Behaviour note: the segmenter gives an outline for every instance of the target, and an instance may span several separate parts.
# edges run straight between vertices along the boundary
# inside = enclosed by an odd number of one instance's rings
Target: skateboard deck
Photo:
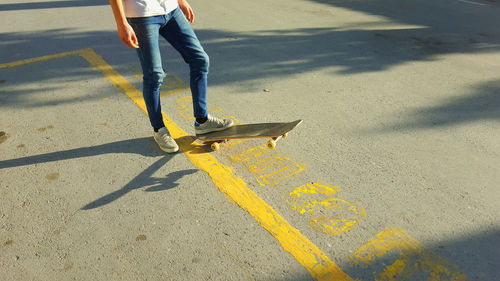
[[[206,142],[212,142],[211,148],[218,151],[220,142],[225,142],[232,139],[261,138],[270,138],[266,145],[270,148],[274,148],[277,141],[286,136],[287,133],[292,130],[300,124],[303,120],[296,120],[296,121],[284,123],[259,123],[251,124],[235,125],[225,130],[221,131],[208,133],[209,134],[196,135],[197,139]]]

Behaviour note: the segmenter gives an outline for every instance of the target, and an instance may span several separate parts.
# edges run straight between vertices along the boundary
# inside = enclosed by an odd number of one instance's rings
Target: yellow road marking
[[[303,215],[309,217],[309,225],[314,230],[332,236],[341,234],[350,231],[356,224],[360,223],[365,215],[365,210],[357,203],[352,203],[342,199],[331,197],[341,189],[335,186],[331,187],[321,183],[308,183],[297,188],[289,194],[290,198],[285,201],[290,205],[291,209]]]
[[[251,148],[237,156],[234,156],[230,157],[231,160],[237,162],[247,162],[254,159],[261,157],[263,155],[272,151],[266,146],[268,145],[262,145],[257,147]]]
[[[410,236],[401,229],[397,228],[389,228],[379,234],[368,243],[354,253],[354,258],[349,257],[356,264],[360,263],[370,264],[386,254],[391,250],[398,254],[400,258],[396,259],[391,265],[386,266],[384,270],[374,278],[378,281],[389,280],[393,281],[409,279],[419,271],[427,272],[428,276],[426,280],[431,281],[461,281],[466,280],[466,275],[460,272],[459,269],[429,249],[417,240]]]
[[[191,94],[187,96],[181,97],[177,99],[176,98],[177,108],[178,114],[183,118],[189,120],[194,120],[195,118],[193,112],[193,106]],[[207,106],[207,110],[211,113],[221,112],[222,110],[221,108],[215,107],[209,105]]]
[[[260,176],[257,180],[258,183],[263,186],[270,185],[277,185],[281,181],[285,179],[295,175],[301,172],[305,169],[305,164],[296,163],[291,159],[287,157],[283,157],[276,155],[253,163],[248,167],[250,172],[258,174],[263,172],[267,170],[274,169],[274,171],[265,175]],[[263,147],[268,150],[270,149],[264,146]]]
[[[38,62],[50,60],[64,57],[69,56],[77,56],[81,55],[81,50],[79,51],[73,51],[61,53],[53,55],[44,56],[35,58],[27,59],[9,63],[4,64],[0,64],[0,69],[7,68],[15,67]]]
[[[249,171],[253,173],[260,173],[264,171],[277,164],[279,164],[283,163],[284,158],[277,156],[273,156],[254,163],[248,166]]]
[[[268,174],[260,176],[256,181],[262,186],[272,186],[276,185],[280,182],[285,179],[293,176],[305,170],[306,165],[301,163],[296,163],[288,157],[282,158],[277,156],[273,159],[278,161],[272,161],[272,163],[266,163],[269,164],[278,164],[279,169]],[[270,168],[269,166],[264,169]]]
[[[220,163],[211,155],[205,152],[203,148],[195,144],[194,140],[165,114],[163,114],[165,124],[172,135],[178,143],[181,150],[196,167],[208,173],[214,183],[220,191],[226,194],[247,212],[279,241],[285,251],[289,252],[314,278],[321,281],[326,280],[348,281],[353,279],[345,273],[316,246],[297,230],[293,227],[270,206],[250,189],[247,186],[243,179],[234,175],[233,168]],[[92,49],[83,49],[83,50],[36,58],[5,64],[0,64],[0,69],[28,64],[73,55],[81,56],[88,61],[92,68],[100,72],[118,89],[128,97],[147,115],[147,111],[141,92],[112,67]]]
[[[182,93],[186,92],[190,90],[190,87],[179,78],[177,76],[171,75],[166,75],[163,81],[163,85],[162,85],[160,93],[160,97],[163,97],[180,93]],[[137,74],[132,76],[138,80],[142,80],[143,75],[141,74]]]
[[[193,120],[196,118],[193,116],[192,101],[192,97],[190,96],[183,96],[185,97],[178,98],[176,101],[178,114],[183,118],[189,120]]]
[[[161,88],[160,95],[162,97],[169,95],[186,92],[190,90],[190,87],[180,79],[178,77],[170,75],[167,75],[164,80],[164,84]]]
[[[215,185],[232,199],[242,208],[252,215],[255,219],[279,241],[283,248],[294,256],[309,272],[315,278],[319,280],[353,280],[345,273],[318,248],[297,230],[293,227],[270,206],[247,187],[243,179],[235,176],[232,168],[219,163],[213,156],[205,152],[203,148],[193,144],[194,140],[165,114],[163,114],[165,124],[172,136],[176,139],[180,148],[196,167],[208,173]],[[136,97],[141,93],[117,72],[112,69],[101,57],[91,50],[87,50],[85,58],[109,80],[126,94],[143,112],[147,113],[144,101]]]

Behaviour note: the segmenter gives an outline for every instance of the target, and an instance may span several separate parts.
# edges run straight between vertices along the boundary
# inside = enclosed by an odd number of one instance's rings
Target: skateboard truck
[[[284,134],[277,137],[272,137],[266,144],[266,146],[270,149],[275,149],[277,142],[283,138],[285,138],[287,137],[287,133]],[[226,143],[230,140],[228,139],[226,139],[218,142],[216,141],[211,144],[211,146],[210,146],[213,151],[216,151],[220,149],[220,144],[222,143]]]
[[[276,137],[274,137],[266,143],[266,144],[268,148],[273,149],[276,147],[276,143],[283,138],[286,138],[287,134],[288,133],[284,133],[283,135]]]

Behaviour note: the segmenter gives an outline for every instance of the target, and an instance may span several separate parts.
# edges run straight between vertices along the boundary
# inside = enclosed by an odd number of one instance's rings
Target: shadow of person
[[[199,170],[191,169],[173,172],[163,178],[152,177],[165,164],[177,154],[166,154],[158,149],[152,137],[145,137],[133,139],[125,140],[99,145],[66,150],[7,160],[0,161],[0,169],[32,165],[42,163],[54,162],[108,154],[128,153],[132,154],[136,154],[148,157],[154,157],[163,156],[142,172],[122,188],[104,196],[82,207],[82,211],[96,208],[111,203],[131,191],[145,187],[150,187],[144,191],[150,192],[167,190],[175,187],[179,185],[178,180],[187,175],[192,174]],[[192,144],[192,138],[187,137],[175,140],[184,144],[184,150],[189,151],[193,150],[200,154],[205,151],[198,146]]]
[[[166,154],[158,149],[152,137],[144,137],[133,139],[125,140],[99,145],[66,150],[30,156],[7,160],[0,161],[0,169],[44,163],[67,160],[101,155],[106,154],[114,154],[125,153],[136,154],[148,157],[156,157]]]
[[[150,192],[162,191],[174,188],[179,185],[178,180],[187,175],[195,173],[199,170],[193,169],[172,172],[164,178],[153,177],[153,174],[166,164],[175,155],[166,155],[158,160],[138,175],[122,188],[106,195],[82,207],[81,210],[89,210],[97,208],[110,203],[120,198],[130,192],[145,187],[150,187],[144,191]]]
[[[195,169],[188,169],[186,170],[176,171],[169,174],[164,178],[151,178],[151,179],[154,183],[154,184],[143,191],[147,192],[151,192],[162,191],[174,188],[178,186],[179,186],[178,180],[185,176],[196,173],[199,170]]]

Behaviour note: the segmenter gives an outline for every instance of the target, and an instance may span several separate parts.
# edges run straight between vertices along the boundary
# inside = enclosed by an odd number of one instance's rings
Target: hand
[[[195,19],[194,13],[191,7],[186,0],[178,0],[178,2],[179,6],[189,22],[192,23],[194,22],[194,17]]]
[[[137,38],[133,29],[128,23],[124,23],[124,24],[118,26],[118,33],[120,38],[123,43],[130,47],[135,48],[139,48],[138,42]]]

